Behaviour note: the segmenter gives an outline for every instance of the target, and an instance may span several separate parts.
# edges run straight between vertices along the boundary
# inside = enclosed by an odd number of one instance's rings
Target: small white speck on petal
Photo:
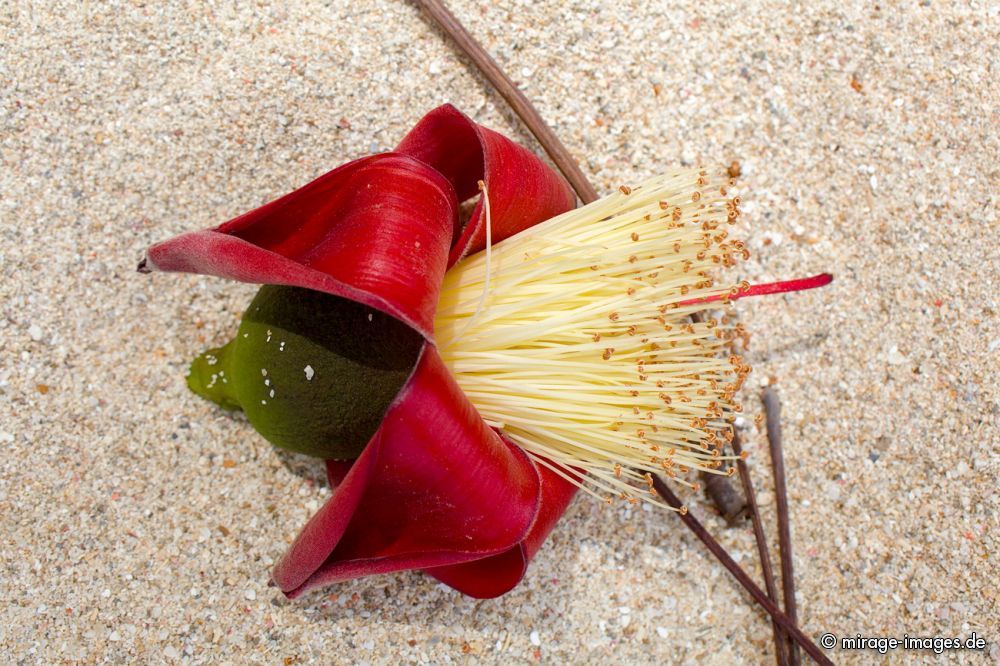
[[[307,381],[311,381],[314,375],[314,370],[311,365],[307,365],[304,369],[305,376]]]

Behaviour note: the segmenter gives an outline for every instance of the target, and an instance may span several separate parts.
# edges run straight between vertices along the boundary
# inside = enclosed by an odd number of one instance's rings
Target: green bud
[[[380,425],[385,412],[412,372],[424,340],[421,335],[395,318],[355,302],[304,288],[267,285],[262,287],[244,315],[236,338],[223,347],[205,352],[193,362],[187,384],[196,393],[228,409],[242,409],[255,429],[274,445],[292,451],[329,459],[350,459],[358,456]]]

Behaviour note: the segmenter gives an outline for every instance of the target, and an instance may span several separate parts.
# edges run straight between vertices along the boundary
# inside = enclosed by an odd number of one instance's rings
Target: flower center
[[[743,242],[729,238],[724,226],[739,217],[739,198],[728,195],[731,182],[724,171],[693,169],[655,178],[539,224],[458,263],[445,275],[434,332],[444,362],[483,418],[547,467],[609,503],[616,498],[635,503],[642,499],[666,507],[652,489],[652,474],[664,474],[694,488],[698,485],[684,477],[696,470],[729,475],[721,445],[733,436],[730,421],[741,408],[733,399],[751,368],[732,349],[747,337],[741,325],[708,316],[708,311],[727,303],[750,285],[717,285],[716,271],[750,255]]]

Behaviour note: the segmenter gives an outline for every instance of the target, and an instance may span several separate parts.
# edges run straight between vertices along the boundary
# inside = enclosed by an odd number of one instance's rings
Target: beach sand
[[[330,493],[319,464],[273,450],[247,423],[190,394],[183,380],[191,358],[231,337],[255,287],[204,277],[135,273],[145,247],[181,232],[213,226],[290,191],[349,159],[389,149],[424,112],[444,102],[538,150],[506,105],[412,5],[404,2],[182,3],[41,3],[20,1],[0,11],[0,558],[0,650],[11,663],[477,663],[773,663],[770,622],[672,513],[600,504],[578,496],[516,589],[498,600],[470,600],[417,572],[385,575],[337,585],[290,603],[267,584],[272,564]],[[834,284],[818,291],[741,301],[737,307],[754,338],[747,359],[755,368],[742,397],[748,420],[760,412],[759,389],[773,383],[781,399],[800,622],[807,635],[983,637],[991,644],[983,652],[829,652],[837,663],[891,659],[1000,661],[998,566],[998,228],[1000,89],[997,8],[986,3],[700,2],[654,3],[474,3],[461,0],[450,5],[532,99],[602,194],[682,164],[741,163],[745,213],[741,229],[754,253],[739,275],[755,282],[832,272]],[[750,527],[728,528],[699,495],[686,493],[693,511],[755,577],[761,574]],[[774,497],[766,439],[750,426],[746,443],[776,556]]]

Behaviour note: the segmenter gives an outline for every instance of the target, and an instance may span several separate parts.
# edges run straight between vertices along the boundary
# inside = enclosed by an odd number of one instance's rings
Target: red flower
[[[291,598],[319,586],[371,574],[419,568],[464,593],[478,597],[494,597],[511,589],[522,577],[528,564],[578,488],[530,458],[523,450],[486,425],[441,361],[431,330],[445,269],[467,254],[485,246],[484,214],[480,202],[465,227],[459,227],[458,204],[476,194],[478,181],[484,181],[489,193],[492,237],[494,243],[573,207],[574,199],[564,181],[532,153],[445,105],[426,115],[392,152],[351,161],[288,195],[210,230],[184,234],[150,248],[139,270],[176,271],[214,275],[246,282],[302,287],[346,298],[387,313],[417,330],[425,339],[414,371],[389,408],[379,429],[354,463],[327,462],[333,495],[305,527],[273,572],[274,580]]]

